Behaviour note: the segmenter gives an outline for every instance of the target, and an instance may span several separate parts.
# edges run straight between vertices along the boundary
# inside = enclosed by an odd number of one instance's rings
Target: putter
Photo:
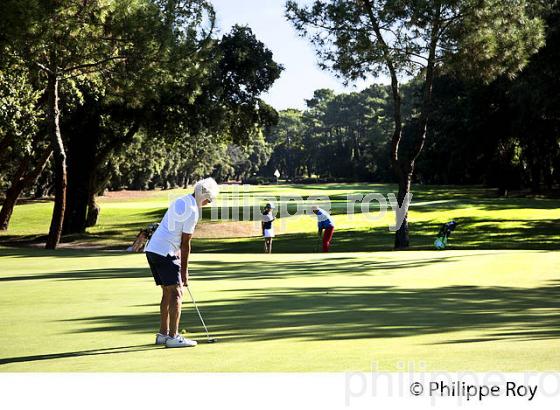
[[[218,341],[218,339],[216,338],[211,338],[207,328],[199,310],[199,309],[191,292],[189,287],[187,285],[187,289],[194,306],[197,312],[201,322],[205,330],[207,337],[207,343],[214,343]]]

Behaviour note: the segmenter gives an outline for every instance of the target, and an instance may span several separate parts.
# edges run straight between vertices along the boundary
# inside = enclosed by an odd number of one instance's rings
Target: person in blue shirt
[[[322,237],[322,248],[323,252],[328,252],[330,248],[333,235],[334,231],[334,224],[330,215],[324,210],[316,206],[312,206],[312,212],[317,216],[318,226],[318,234],[321,239]]]

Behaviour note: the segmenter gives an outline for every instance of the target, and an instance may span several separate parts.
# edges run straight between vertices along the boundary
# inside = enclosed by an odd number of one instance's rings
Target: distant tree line
[[[485,78],[464,77],[461,72],[441,69],[434,74],[431,108],[424,148],[415,165],[414,181],[428,184],[483,184],[498,188],[502,195],[513,189],[530,189],[535,193],[560,185],[560,53],[560,8],[556,2],[554,7],[547,9],[545,21],[546,44],[529,58],[523,69],[514,75],[503,74],[488,82]],[[270,128],[265,139],[274,148],[269,163],[261,169],[260,176],[270,178],[277,168],[285,178],[292,180],[333,180],[393,182],[395,178],[391,165],[394,107],[391,95],[391,86],[375,84],[360,92],[337,94],[327,89],[316,90],[305,110],[288,109],[280,112],[278,125]],[[402,102],[403,135],[400,149],[404,152],[411,151],[419,137],[418,114],[422,107],[424,86],[423,73],[401,86]]]

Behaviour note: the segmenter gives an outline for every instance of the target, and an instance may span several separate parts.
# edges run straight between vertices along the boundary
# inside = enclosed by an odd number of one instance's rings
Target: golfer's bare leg
[[[268,253],[270,254],[272,251],[272,238],[268,238]]]
[[[166,291],[166,287],[162,286],[162,297],[160,305],[160,334],[166,335],[169,334],[169,292]]]
[[[168,302],[169,310],[169,326],[170,324],[169,335],[175,337],[178,333],[179,324],[181,312],[181,307],[183,295],[182,286],[180,285],[165,286],[169,293],[169,298]]]

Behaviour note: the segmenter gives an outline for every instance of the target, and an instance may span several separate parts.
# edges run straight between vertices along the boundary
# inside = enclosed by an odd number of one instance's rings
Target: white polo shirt
[[[175,200],[170,206],[157,229],[154,233],[145,249],[146,252],[152,252],[163,256],[172,255],[176,255],[180,249],[182,233],[193,234],[199,218],[199,210],[194,197],[191,193]]]

